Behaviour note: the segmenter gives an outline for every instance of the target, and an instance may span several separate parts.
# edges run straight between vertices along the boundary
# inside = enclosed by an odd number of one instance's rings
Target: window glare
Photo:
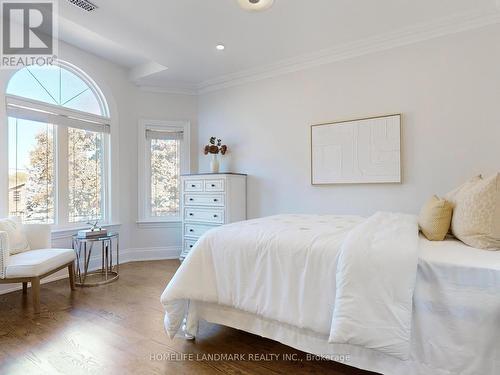
[[[154,139],[150,141],[151,161],[151,216],[155,217],[179,215],[179,197],[180,175],[180,140],[166,140]]]

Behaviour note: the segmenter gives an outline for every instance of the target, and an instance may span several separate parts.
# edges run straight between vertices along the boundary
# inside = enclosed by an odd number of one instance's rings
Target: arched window
[[[26,67],[18,71],[10,80],[7,89],[7,94],[13,95],[46,103],[101,116],[108,116],[108,110],[106,102],[98,87],[82,72],[73,66],[62,62],[57,65],[49,66],[40,66]]]
[[[22,217],[25,223],[55,223],[61,226],[91,220],[107,221],[107,154],[109,146],[110,121],[107,103],[99,88],[87,75],[72,65],[60,61],[58,65],[25,67],[14,74],[7,85],[6,99],[8,120],[9,170],[9,215]]]

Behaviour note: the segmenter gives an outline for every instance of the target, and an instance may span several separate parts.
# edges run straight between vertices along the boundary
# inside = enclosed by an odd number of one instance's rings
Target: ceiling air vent
[[[85,0],[68,0],[70,3],[88,12],[91,12],[97,9],[98,7],[94,4],[89,1]]]

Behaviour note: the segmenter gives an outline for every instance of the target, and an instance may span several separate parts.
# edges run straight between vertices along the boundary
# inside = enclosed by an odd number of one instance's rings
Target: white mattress
[[[453,374],[500,374],[500,253],[472,248],[455,239],[450,239],[440,242],[431,242],[422,237],[418,273],[414,299],[414,308],[412,350],[412,358],[417,361],[431,364],[436,368],[445,368]]]
[[[498,277],[500,270],[500,251],[489,251],[473,248],[456,239],[450,237],[443,241],[428,241],[421,235],[420,265],[437,267],[450,277],[458,277],[462,283],[477,283],[477,281],[486,281],[485,277]]]

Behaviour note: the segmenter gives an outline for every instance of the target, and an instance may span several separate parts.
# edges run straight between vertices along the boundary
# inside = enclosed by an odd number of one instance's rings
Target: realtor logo
[[[35,2],[1,0],[2,38],[2,67],[20,67],[28,65],[40,65],[51,64],[54,59],[56,39],[55,33],[56,29],[55,24],[55,11],[56,5],[54,0],[43,0]]]

